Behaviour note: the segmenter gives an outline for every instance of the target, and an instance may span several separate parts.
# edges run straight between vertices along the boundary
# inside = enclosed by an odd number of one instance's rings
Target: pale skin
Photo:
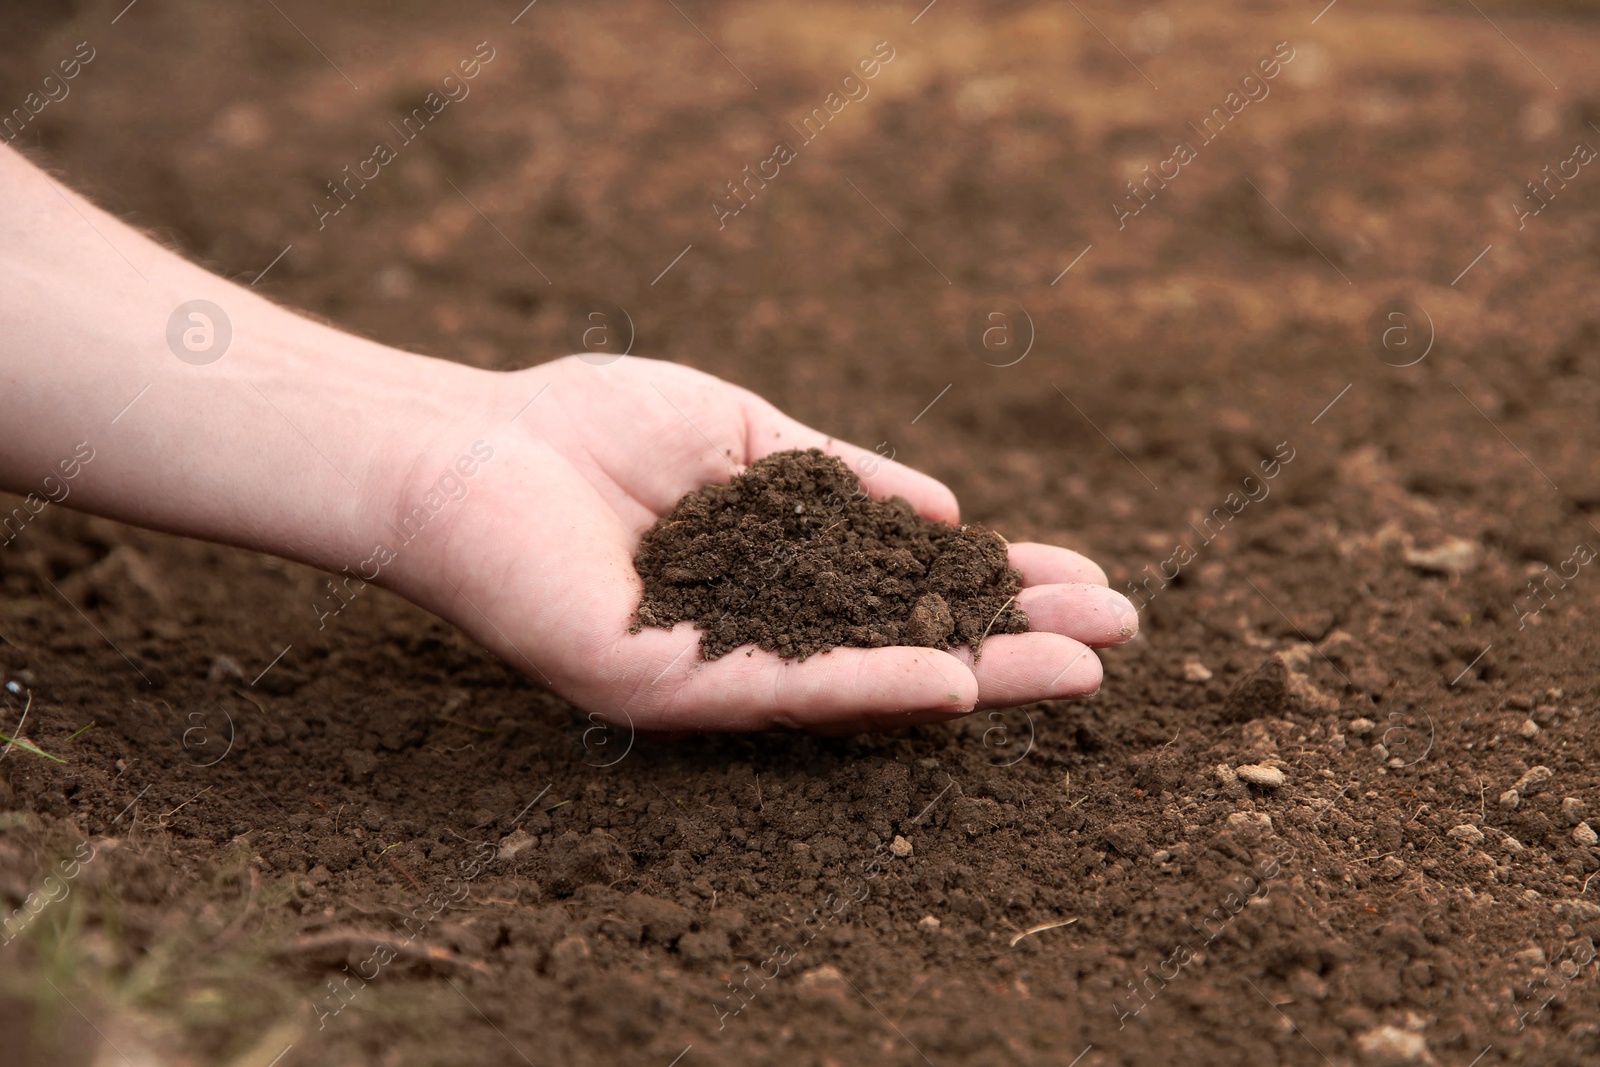
[[[1010,545],[1032,632],[990,637],[977,661],[965,650],[841,648],[794,663],[757,650],[703,662],[692,625],[628,632],[642,587],[631,560],[642,533],[683,495],[776,450],[817,446],[848,461],[873,497],[902,496],[930,519],[960,521],[954,494],[933,478],[802,425],[745,389],[675,363],[628,357],[604,365],[570,357],[515,372],[491,372],[397,350],[312,321],[196,266],[100,210],[7,148],[0,159],[0,388],[8,401],[0,449],[0,489],[43,496],[42,481],[87,440],[95,456],[75,477],[66,506],[158,530],[262,551],[328,570],[370,573],[376,545],[394,551],[373,580],[464,630],[517,669],[605,720],[653,733],[792,728],[838,734],[945,720],[979,709],[1089,696],[1103,677],[1094,649],[1127,641],[1137,630],[1137,613],[1092,561],[1065,548],[1033,543]],[[179,360],[166,341],[169,315],[196,298],[215,302],[231,321],[232,341],[222,358],[202,366]],[[395,529],[478,441],[493,449],[452,500],[403,546]]]

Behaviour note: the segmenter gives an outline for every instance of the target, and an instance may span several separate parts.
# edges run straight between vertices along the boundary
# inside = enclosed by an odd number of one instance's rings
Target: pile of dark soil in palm
[[[692,621],[702,630],[702,655],[713,660],[746,643],[788,658],[802,658],[839,646],[870,647],[909,645],[946,649],[969,644],[976,653],[986,635],[1026,632],[1029,620],[1014,604],[1021,576],[1009,566],[1005,541],[979,525],[953,526],[921,517],[904,499],[874,500],[865,495],[856,476],[841,459],[813,450],[778,452],[755,463],[725,485],[709,485],[687,495],[645,534],[634,562],[645,586],[635,629]]]

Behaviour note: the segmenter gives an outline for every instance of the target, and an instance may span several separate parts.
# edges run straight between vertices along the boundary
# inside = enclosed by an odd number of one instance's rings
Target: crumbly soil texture
[[[1158,4],[681,2],[383,5],[45,2],[0,3],[0,118],[54,176],[252,290],[391,344],[504,370],[572,353],[599,298],[627,311],[635,352],[688,363],[755,391],[807,424],[933,474],[990,530],[1084,551],[1140,606],[1140,636],[1105,653],[1101,692],[848,740],[774,734],[636,739],[570,708],[447,626],[373,588],[325,620],[329,575],[240,552],[0,498],[0,731],[31,742],[0,754],[0,1028],[6,1065],[722,1065],[1584,1067],[1600,1062],[1600,634],[1600,170],[1577,145],[1600,147],[1600,24],[1580,0],[1347,3],[1213,0]],[[85,411],[86,479],[109,477],[118,435],[143,416]],[[274,460],[323,478],[318,427],[300,422]],[[86,225],[77,246],[145,283]],[[554,390],[522,418],[560,417]]]
[[[1027,632],[1027,616],[1014,605],[1021,575],[1008,565],[1005,540],[978,525],[955,526],[921,517],[905,499],[871,500],[845,462],[818,449],[781,451],[755,462],[725,485],[709,485],[687,495],[645,534],[634,563],[644,582],[638,625],[668,627],[687,619],[700,628],[702,656],[713,660],[744,644],[799,660],[840,645],[869,648],[909,645],[946,649],[966,644],[978,655],[986,635]]]

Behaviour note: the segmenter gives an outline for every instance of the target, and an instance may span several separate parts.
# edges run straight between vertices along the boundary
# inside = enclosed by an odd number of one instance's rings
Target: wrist
[[[463,466],[475,465],[470,441],[456,440],[472,433],[489,372],[440,359],[408,353],[310,323],[311,337],[288,339],[263,375],[282,392],[274,397],[267,384],[251,382],[275,410],[272,414],[284,431],[300,437],[297,463],[282,463],[275,488],[285,525],[269,551],[333,571],[358,572],[383,547],[391,553],[414,541],[432,514],[433,490],[454,491],[454,479],[443,478],[446,466],[466,454]],[[400,570],[386,564],[380,577],[363,577],[389,586]]]

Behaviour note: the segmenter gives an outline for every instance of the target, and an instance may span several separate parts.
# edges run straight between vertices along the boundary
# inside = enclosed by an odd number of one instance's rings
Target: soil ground
[[[727,3],[246,5],[9,3],[0,14],[0,105],[9,113],[85,40],[95,56],[17,138],[69,183],[221,272],[376,339],[485,366],[520,367],[570,352],[596,300],[626,310],[635,352],[689,363],[759,391],[801,419],[930,471],[956,489],[970,521],[1087,551],[1143,601],[1141,638],[1109,654],[1100,695],[850,741],[771,735],[648,741],[599,727],[418,610],[370,590],[319,632],[311,570],[46,508],[0,551],[0,655],[9,731],[31,693],[26,736],[61,764],[13,747],[0,764],[0,893],[12,918],[0,949],[0,1012],[11,1062],[46,1064],[578,1063],[709,1064],[1583,1064],[1600,1060],[1600,862],[1585,820],[1600,811],[1596,680],[1600,485],[1600,170],[1576,146],[1600,146],[1600,25],[1594,3],[977,3],[818,5]],[[494,51],[477,78],[335,215],[328,188],[485,40]]]

